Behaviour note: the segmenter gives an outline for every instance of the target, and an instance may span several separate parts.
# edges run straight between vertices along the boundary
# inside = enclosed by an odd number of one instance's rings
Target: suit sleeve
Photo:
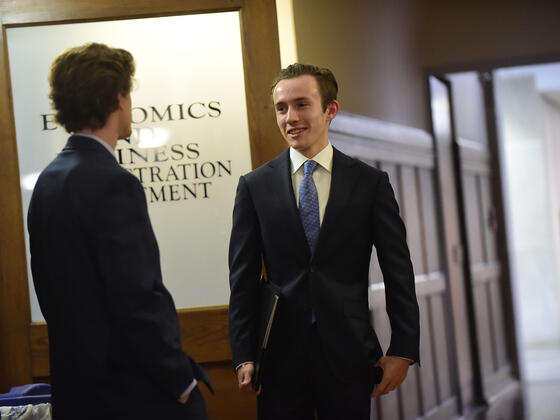
[[[377,186],[374,209],[374,242],[384,279],[386,298],[386,308],[389,318],[392,332],[390,345],[387,354],[411,359],[419,363],[419,338],[420,334],[418,305],[415,291],[414,274],[409,251],[406,241],[406,232],[404,224],[399,214],[399,210],[387,173],[382,173],[382,177]]]
[[[181,349],[179,324],[173,300],[162,282],[158,248],[148,215],[145,195],[141,185],[136,178],[121,173],[105,185],[102,197],[96,212],[96,248],[100,276],[104,282],[107,295],[108,309],[114,323],[114,334],[117,334],[117,341],[124,347],[125,357],[133,369],[138,369],[140,374],[145,374],[161,389],[173,398],[178,398],[193,381],[195,364]]]
[[[257,213],[245,178],[241,176],[237,190],[233,214],[233,222],[229,250],[230,287],[229,324],[229,333],[232,350],[232,360],[234,369],[241,363],[255,360],[257,315],[258,309],[258,285],[262,270],[262,244]]]

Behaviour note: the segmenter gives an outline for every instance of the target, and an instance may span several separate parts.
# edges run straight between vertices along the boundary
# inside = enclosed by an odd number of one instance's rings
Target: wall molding
[[[465,138],[459,137],[457,139],[461,161],[461,166],[464,171],[473,173],[490,174],[490,157],[489,152],[485,144],[481,144],[480,142]]]
[[[489,263],[484,263],[472,264],[470,268],[472,277],[473,278],[474,286],[482,285],[491,281],[499,280],[502,274],[501,263],[494,261]]]
[[[436,271],[425,274],[419,274],[415,275],[415,284],[416,294],[418,298],[440,294],[444,293],[446,289],[446,278],[444,273],[439,271]],[[382,281],[369,284],[368,296],[369,294],[370,311],[385,307],[385,283]]]
[[[181,332],[181,343],[184,350],[199,363],[210,363],[225,362],[229,371],[231,360],[231,351],[229,343],[227,323],[228,311],[228,306],[224,305],[190,308],[181,308],[177,310]],[[30,336],[32,375],[35,378],[50,376],[48,328],[46,322],[32,322],[29,327]]]
[[[329,138],[333,145],[348,155],[372,162],[381,161],[430,168],[434,168],[434,152],[432,135],[424,130],[416,128],[345,112],[340,112],[332,122],[329,132]]]

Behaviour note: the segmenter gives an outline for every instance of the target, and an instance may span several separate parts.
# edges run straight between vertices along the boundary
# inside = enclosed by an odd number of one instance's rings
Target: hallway
[[[528,399],[530,406],[530,413],[527,420],[558,420],[560,413],[560,380],[558,380],[528,382]]]
[[[527,399],[529,406],[530,415],[528,420],[557,420],[560,416],[560,342],[553,346],[552,345],[546,346],[529,348],[526,352],[527,376]]]
[[[560,416],[560,343],[554,346],[544,346],[527,349],[525,353],[526,361],[526,380],[524,389],[526,408],[522,409],[520,392],[516,389],[488,408],[469,417],[468,420],[558,420]]]

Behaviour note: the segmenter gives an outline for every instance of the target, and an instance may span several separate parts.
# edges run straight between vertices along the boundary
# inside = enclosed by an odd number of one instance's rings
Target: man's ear
[[[123,103],[124,99],[126,96],[119,92],[117,95],[118,104],[118,109],[123,109]]]
[[[332,121],[335,118],[339,111],[339,104],[337,100],[333,100],[330,104],[327,105],[326,113],[327,119],[328,121]]]

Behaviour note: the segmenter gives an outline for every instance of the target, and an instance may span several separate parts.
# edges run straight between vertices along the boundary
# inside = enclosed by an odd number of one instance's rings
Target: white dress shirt
[[[322,224],[326,207],[328,201],[330,190],[332,174],[333,156],[333,147],[329,141],[327,146],[310,159],[319,163],[313,174],[313,179],[317,190],[320,216],[320,223]],[[290,148],[291,175],[293,188],[298,208],[299,208],[299,192],[300,186],[304,173],[304,163],[309,159],[293,148]]]

